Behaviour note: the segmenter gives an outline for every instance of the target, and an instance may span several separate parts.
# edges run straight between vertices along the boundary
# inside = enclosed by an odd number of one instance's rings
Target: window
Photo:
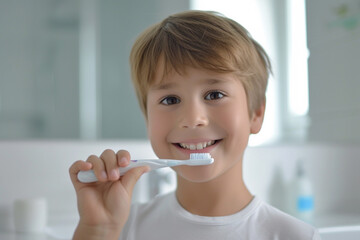
[[[307,60],[308,54],[306,43],[305,6],[305,0],[297,1],[283,0],[283,6],[274,3],[270,0],[191,0],[191,9],[206,10],[210,10],[219,12],[243,25],[251,34],[255,40],[261,44],[270,57],[273,67],[273,76],[270,77],[267,92],[267,103],[264,123],[260,133],[250,136],[249,145],[253,146],[286,140],[296,140],[306,137],[306,118],[308,110]]]

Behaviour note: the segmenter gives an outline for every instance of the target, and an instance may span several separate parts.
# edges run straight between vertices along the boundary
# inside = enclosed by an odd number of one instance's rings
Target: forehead
[[[231,73],[232,76],[238,75],[236,70],[225,64],[221,65],[223,66],[210,64],[207,62],[202,62],[198,60],[192,59],[183,59],[179,61],[170,58],[163,53],[159,58],[157,62],[156,66],[152,71],[151,77],[148,81],[148,87],[150,88],[157,85],[162,85],[168,82],[173,80],[173,76],[177,75],[184,76],[189,75],[189,69],[195,69],[204,73],[209,73],[207,74],[217,76],[220,75],[228,75]],[[194,73],[192,71],[190,75]]]
[[[166,90],[176,88],[185,81],[187,84],[191,84],[211,86],[221,85],[228,84],[232,82],[239,82],[235,75],[231,73],[219,73],[204,69],[186,67],[182,72],[178,72],[174,70],[165,74],[160,75],[153,83],[150,87],[150,90]]]
[[[165,87],[170,85],[173,80],[173,76],[178,75],[186,75],[187,70],[186,69],[187,67],[179,64],[175,65],[172,63],[168,61],[167,62],[163,56],[161,57],[160,57],[157,63],[156,67],[149,85],[150,88],[161,86]]]

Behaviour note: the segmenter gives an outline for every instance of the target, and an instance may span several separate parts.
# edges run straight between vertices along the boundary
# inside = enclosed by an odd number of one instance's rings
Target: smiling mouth
[[[195,144],[185,143],[177,143],[176,145],[180,147],[181,148],[189,150],[201,150],[211,146],[215,144],[221,140],[212,140],[210,141],[204,142],[200,142]]]

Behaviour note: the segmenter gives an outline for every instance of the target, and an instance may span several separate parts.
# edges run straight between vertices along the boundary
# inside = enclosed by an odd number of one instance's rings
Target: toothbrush
[[[135,167],[144,166],[149,166],[151,171],[160,168],[167,167],[171,167],[183,165],[194,166],[206,165],[213,164],[214,160],[209,153],[190,153],[190,159],[186,160],[164,159],[148,159],[130,160],[128,167],[119,168],[120,176],[124,175],[127,171]],[[83,183],[89,183],[98,181],[92,169],[88,171],[80,171],[77,176],[79,181]]]

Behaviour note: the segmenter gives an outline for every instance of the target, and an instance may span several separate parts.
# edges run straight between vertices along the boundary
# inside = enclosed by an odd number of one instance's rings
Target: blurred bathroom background
[[[314,198],[314,211],[311,223],[326,230],[332,227],[360,225],[360,193],[358,185],[360,181],[360,93],[359,69],[360,55],[360,0],[320,0],[316,1],[270,0],[102,0],[0,0],[0,162],[3,166],[0,171],[0,231],[11,231],[11,205],[15,199],[41,196],[47,198],[49,206],[50,225],[54,226],[63,222],[69,223],[68,218],[76,219],[76,198],[66,171],[71,163],[79,159],[86,159],[89,154],[99,154],[108,147],[116,151],[122,148],[128,149],[134,157],[150,158],[154,156],[146,136],[145,122],[141,113],[131,84],[128,58],[132,44],[139,33],[152,24],[160,21],[170,14],[184,10],[197,9],[218,11],[242,24],[267,51],[272,61],[274,73],[271,77],[267,93],[267,107],[264,126],[260,134],[251,137],[250,146],[245,155],[245,180],[251,192],[292,215],[288,205],[289,186],[296,174],[296,165],[300,158],[304,163],[304,169],[312,185]],[[139,182],[134,198],[138,201],[146,201],[157,194],[173,190],[176,180],[170,169],[149,174]]]
[[[129,138],[134,139],[146,139],[146,132],[142,115],[139,110],[130,79],[128,56],[134,40],[141,31],[172,13],[190,9],[216,10],[244,25],[263,46],[270,56],[273,64],[274,72],[269,84],[267,109],[265,125],[260,137],[252,141],[253,145],[285,141],[298,142],[310,141],[333,142],[360,142],[360,128],[356,126],[360,119],[360,104],[358,91],[360,84],[358,80],[360,7],[359,0],[303,1],[276,0],[236,1],[232,0],[216,1],[194,0],[127,0],[75,0],[0,0],[0,139],[6,140],[23,139],[76,139],[89,140]]]

